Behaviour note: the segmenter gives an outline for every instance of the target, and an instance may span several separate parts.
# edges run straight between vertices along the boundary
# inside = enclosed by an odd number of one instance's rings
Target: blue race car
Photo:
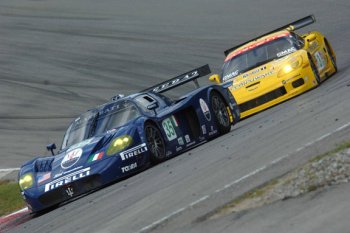
[[[66,131],[61,148],[55,156],[54,154],[55,144],[48,145],[48,149],[52,151],[52,156],[36,158],[22,165],[19,174],[19,184],[24,198],[30,210],[35,213],[66,201],[72,198],[93,190],[142,170],[151,164],[156,164],[187,150],[210,139],[229,132],[232,124],[236,123],[239,119],[240,114],[233,96],[226,88],[218,85],[199,87],[197,79],[210,73],[209,65],[205,65],[136,94],[124,97],[118,96],[114,98],[109,102],[88,111],[74,120]],[[174,101],[162,94],[164,92],[179,86],[190,81],[194,81],[197,88],[186,95]]]

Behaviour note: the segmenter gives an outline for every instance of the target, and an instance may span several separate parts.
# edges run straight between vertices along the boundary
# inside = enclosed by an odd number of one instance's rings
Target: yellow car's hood
[[[250,70],[244,73],[237,76],[233,79],[232,84],[229,88],[236,100],[238,104],[242,103],[260,96],[270,91],[282,86],[284,80],[282,77],[278,77],[280,70],[287,65],[294,56],[293,55],[289,56],[286,56],[280,59],[275,60]]]

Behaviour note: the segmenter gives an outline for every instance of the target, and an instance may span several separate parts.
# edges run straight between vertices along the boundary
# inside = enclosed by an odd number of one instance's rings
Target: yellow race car
[[[222,75],[214,74],[208,80],[214,81],[228,87],[235,98],[241,112],[241,118],[247,117],[302,93],[317,86],[328,77],[337,72],[336,56],[328,40],[319,32],[314,31],[303,35],[299,35],[294,31],[315,22],[314,16],[310,15],[237,46],[225,51],[226,58],[222,70]]]

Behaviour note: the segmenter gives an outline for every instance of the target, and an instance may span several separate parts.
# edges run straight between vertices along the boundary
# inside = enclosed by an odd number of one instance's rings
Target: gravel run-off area
[[[330,152],[316,157],[304,165],[290,172],[279,178],[273,180],[243,195],[229,203],[217,209],[205,217],[205,219],[216,219],[231,213],[236,213],[241,211],[259,207],[265,205],[281,200],[297,197],[309,192],[339,184],[349,182],[350,178],[350,148],[345,144],[336,149],[339,152]]]

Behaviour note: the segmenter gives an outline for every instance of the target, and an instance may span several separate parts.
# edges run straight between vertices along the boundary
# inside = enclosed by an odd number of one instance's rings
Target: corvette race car
[[[230,131],[231,125],[237,122],[240,116],[237,105],[231,93],[225,88],[219,85],[211,85],[199,88],[197,79],[210,73],[210,66],[206,65],[135,94],[125,97],[117,96],[109,102],[88,111],[77,118],[71,123],[65,134],[61,148],[55,156],[53,149],[56,149],[54,144],[48,145],[48,150],[52,151],[52,156],[36,158],[23,164],[19,172],[19,184],[24,198],[32,212],[37,212],[59,204],[79,195],[96,189],[142,170],[151,164],[161,162],[208,140]],[[198,88],[176,100],[172,100],[161,93],[179,86],[193,80]]]
[[[223,65],[221,76],[217,74],[210,77],[209,80],[221,83],[230,89],[236,100],[239,106],[242,118],[249,116],[309,90],[317,86],[328,77],[337,72],[336,56],[328,40],[319,32],[314,31],[303,35],[299,35],[294,31],[315,22],[315,16],[311,15],[279,28],[242,44],[234,47],[225,51],[226,58]]]

